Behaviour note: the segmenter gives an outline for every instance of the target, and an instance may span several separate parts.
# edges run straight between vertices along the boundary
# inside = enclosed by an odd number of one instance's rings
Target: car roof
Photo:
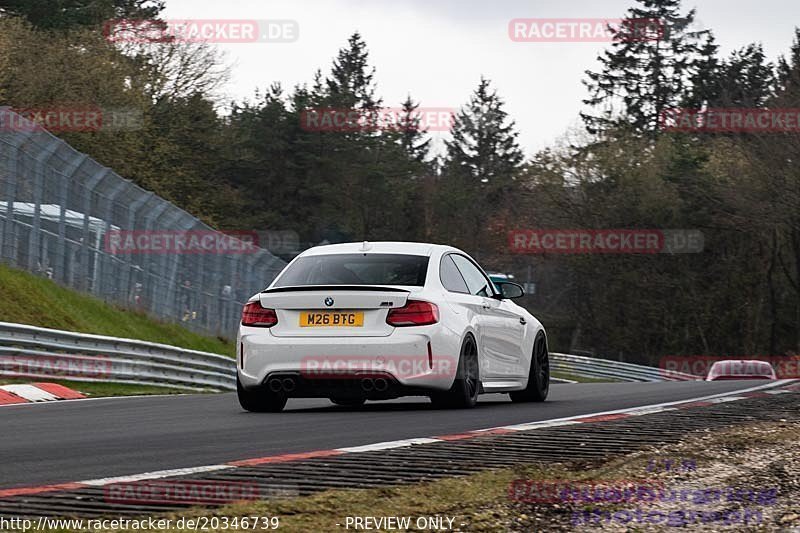
[[[770,363],[766,361],[756,360],[738,360],[725,360],[715,361],[712,366],[727,366],[740,367],[744,366],[753,367],[771,367]]]
[[[384,241],[376,242],[368,241],[366,251],[364,248],[364,241],[358,242],[345,243],[317,246],[306,250],[299,255],[303,256],[353,253],[376,253],[399,254],[430,256],[436,253],[443,253],[447,251],[462,252],[456,248],[450,246],[427,243],[391,241]]]
[[[709,374],[717,374],[718,372],[729,373],[733,372],[737,375],[756,375],[771,374],[775,371],[770,363],[766,361],[756,360],[724,360],[714,362],[709,371]],[[743,370],[749,370],[752,374],[745,374]]]

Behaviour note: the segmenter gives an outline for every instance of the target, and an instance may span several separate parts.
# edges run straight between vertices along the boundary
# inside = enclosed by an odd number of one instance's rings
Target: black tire
[[[519,391],[511,392],[510,397],[513,402],[542,402],[546,400],[549,392],[550,373],[549,358],[546,340],[544,334],[540,333],[535,340],[529,373],[528,383],[526,389]]]
[[[336,398],[332,397],[328,399],[336,405],[343,406],[351,407],[360,406],[364,404],[366,400],[365,398]]]
[[[462,346],[455,380],[450,389],[445,392],[431,394],[431,401],[436,408],[473,408],[476,404],[480,388],[480,381],[477,344],[471,334],[465,340]]]
[[[273,392],[265,387],[261,387],[257,389],[250,390],[243,387],[237,376],[237,392],[239,403],[244,410],[251,412],[281,412],[287,403],[287,397],[282,394]]]

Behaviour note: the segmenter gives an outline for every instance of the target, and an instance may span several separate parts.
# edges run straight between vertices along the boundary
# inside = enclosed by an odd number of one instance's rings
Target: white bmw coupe
[[[510,300],[523,296],[523,287],[511,282],[493,282],[470,256],[455,248],[441,245],[398,242],[366,242],[319,246],[305,251],[291,261],[266,290],[253,296],[244,307],[237,342],[237,387],[240,404],[247,411],[272,412],[283,410],[288,398],[328,398],[337,405],[359,405],[367,401],[413,395],[429,396],[436,407],[474,407],[479,393],[509,393],[514,402],[545,401],[550,379],[547,339],[543,326],[534,316]]]

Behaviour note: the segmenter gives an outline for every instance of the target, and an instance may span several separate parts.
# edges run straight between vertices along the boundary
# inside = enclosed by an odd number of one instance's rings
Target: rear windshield
[[[334,254],[332,255],[318,255],[299,258],[284,271],[273,286],[278,287],[314,285],[383,285],[424,286],[425,282],[429,258],[425,256],[398,254]]]

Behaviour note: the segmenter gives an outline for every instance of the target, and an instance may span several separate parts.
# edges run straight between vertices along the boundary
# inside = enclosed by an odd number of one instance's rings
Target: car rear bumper
[[[354,373],[337,376],[314,377],[295,371],[280,371],[269,373],[261,387],[280,393],[290,398],[336,398],[340,399],[361,398],[373,400],[381,400],[414,395],[429,395],[435,388],[424,384],[410,385],[401,383],[390,373],[371,372],[362,374]]]
[[[458,336],[438,324],[411,328],[397,328],[389,337],[275,337],[266,329],[242,327],[239,335],[237,362],[240,381],[245,388],[271,387],[275,391],[281,383],[286,385],[280,389],[290,397],[329,397],[334,396],[393,397],[449,389],[455,377],[461,340]]]

